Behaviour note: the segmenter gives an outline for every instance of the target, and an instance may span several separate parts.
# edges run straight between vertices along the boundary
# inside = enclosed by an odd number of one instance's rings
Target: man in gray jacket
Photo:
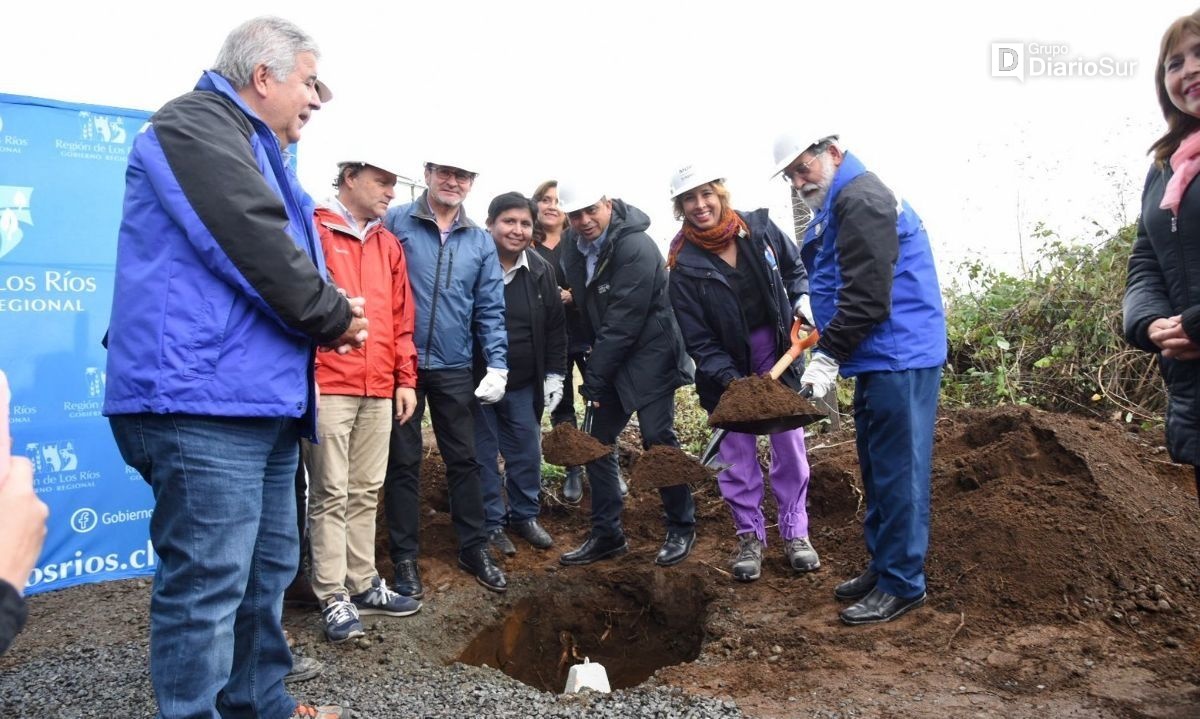
[[[419,517],[419,478],[423,445],[420,420],[428,400],[435,437],[446,469],[452,520],[459,543],[458,564],[488,590],[505,592],[507,579],[488,552],[472,407],[476,401],[491,405],[503,398],[508,374],[502,274],[492,235],[469,219],[461,207],[478,174],[438,157],[439,162],[426,162],[423,176],[428,190],[414,202],[389,210],[383,222],[404,247],[410,286],[416,301],[417,405],[411,421],[393,426],[384,491],[385,511],[389,527],[391,557],[395,565],[395,591],[418,600],[425,594],[417,565]],[[485,375],[476,388],[472,374],[473,348],[478,343],[486,365]]]

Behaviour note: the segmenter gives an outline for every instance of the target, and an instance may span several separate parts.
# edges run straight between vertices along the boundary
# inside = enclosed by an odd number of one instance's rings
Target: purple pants
[[[721,444],[719,455],[721,461],[733,465],[718,475],[719,488],[732,513],[737,534],[752,532],[766,544],[765,522],[761,506],[764,493],[764,478],[757,457],[757,435],[729,432]],[[785,540],[808,536],[806,501],[810,472],[806,454],[803,428],[770,435],[771,453],[770,484],[778,506],[779,535]],[[749,340],[753,372],[760,374],[768,372],[777,360],[774,330],[767,325],[751,332]]]

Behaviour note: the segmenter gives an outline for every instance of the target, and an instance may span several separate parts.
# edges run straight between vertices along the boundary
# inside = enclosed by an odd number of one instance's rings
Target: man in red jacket
[[[314,592],[321,603],[326,637],[335,643],[365,634],[359,615],[407,616],[419,610],[420,602],[393,592],[379,576],[374,565],[375,521],[378,495],[384,479],[393,416],[403,424],[414,412],[417,356],[413,340],[414,308],[403,250],[395,236],[380,222],[394,196],[397,174],[359,156],[339,163],[336,182],[337,196],[314,212],[331,281],[349,296],[366,298],[365,309],[372,331],[363,347],[344,352],[319,352],[315,365],[318,388],[317,444],[304,444],[304,456],[310,479],[308,510]]]

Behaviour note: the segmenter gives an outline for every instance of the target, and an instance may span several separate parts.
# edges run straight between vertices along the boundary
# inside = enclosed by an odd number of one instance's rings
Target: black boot
[[[582,500],[582,481],[583,467],[579,466],[568,467],[563,484],[562,495],[564,502],[571,505],[576,505]]]

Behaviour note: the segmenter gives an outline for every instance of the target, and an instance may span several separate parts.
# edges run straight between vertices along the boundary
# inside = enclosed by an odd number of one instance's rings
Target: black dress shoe
[[[856,577],[836,585],[834,592],[836,599],[844,601],[854,601],[864,597],[876,586],[879,574],[869,567],[863,573]]]
[[[628,553],[628,545],[623,535],[610,538],[591,535],[580,547],[573,551],[562,554],[559,559],[560,564],[569,566],[590,564],[600,560],[612,558]]]
[[[506,556],[512,556],[516,555],[517,551],[515,546],[505,533],[503,529],[498,527],[487,532],[488,539],[488,543]]]
[[[538,522],[536,518],[526,520],[513,522],[510,523],[510,528],[532,546],[537,549],[546,549],[552,546],[553,542],[552,538]]]
[[[395,562],[395,576],[392,588],[399,594],[415,599],[420,599],[424,597],[424,590],[421,580],[419,570],[416,559],[408,559]]]
[[[568,467],[562,490],[562,496],[565,503],[572,505],[578,504],[582,498],[582,481],[583,467],[579,466]]]
[[[666,539],[655,559],[655,564],[665,567],[672,566],[681,562],[689,556],[695,540],[695,531],[686,533],[678,532],[668,532]]]
[[[506,592],[507,586],[507,580],[502,570],[496,564],[487,550],[486,543],[460,553],[458,563],[460,568],[475,576],[477,582],[489,590],[500,593]]]
[[[889,622],[901,616],[905,613],[921,606],[926,602],[926,593],[907,599],[894,596],[883,592],[876,587],[869,592],[863,599],[841,611],[840,616],[843,623],[850,625],[857,625]]]

